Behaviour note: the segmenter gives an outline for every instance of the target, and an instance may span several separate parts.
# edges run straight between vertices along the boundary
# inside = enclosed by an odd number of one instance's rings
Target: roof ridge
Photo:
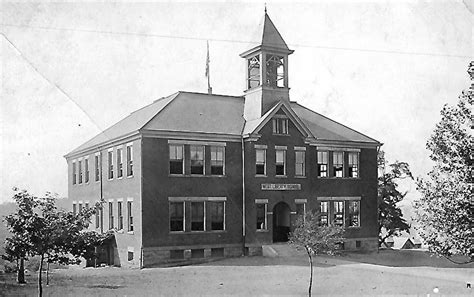
[[[307,107],[300,104],[295,101],[293,101],[289,103],[293,103],[307,110],[324,118],[332,122],[342,126],[354,132],[364,136],[380,144],[384,144],[377,140],[365,134],[358,131],[343,124],[315,111],[310,109]]]
[[[199,92],[185,91],[178,91],[178,93],[196,94],[201,95],[211,96],[228,97],[238,99],[243,99],[246,97],[242,96],[227,95],[223,94],[211,94]]]

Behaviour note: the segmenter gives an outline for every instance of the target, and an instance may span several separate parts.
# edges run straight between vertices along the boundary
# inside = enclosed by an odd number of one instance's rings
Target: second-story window
[[[276,176],[285,176],[286,174],[286,151],[284,150],[277,150],[275,151],[276,157],[275,164],[276,172]]]
[[[111,150],[112,151],[108,151],[108,169],[109,167],[108,177],[109,179],[113,179],[114,175],[113,157],[113,151]]]
[[[352,152],[348,154],[348,161],[349,173],[349,177],[355,178],[359,177],[359,154],[357,153],[352,153]]]
[[[87,157],[84,161],[85,173],[85,183],[88,183],[89,181],[89,160]]]
[[[121,148],[117,148],[117,177],[119,178],[123,177],[123,149]]]
[[[78,162],[79,179],[79,183],[80,185],[83,181],[82,163],[82,162],[80,159]]]
[[[343,165],[343,152],[333,152],[333,176],[336,177],[343,177],[344,166]]]
[[[211,175],[224,175],[224,161],[225,147],[219,146],[211,146],[210,148],[211,160]]]
[[[184,174],[184,155],[183,153],[184,149],[183,145],[170,145],[169,148],[170,159],[169,164],[170,170],[170,174]]]
[[[320,151],[317,152],[318,177],[327,177],[328,175],[328,152]]]
[[[203,175],[204,173],[204,146],[200,146],[192,145],[190,146],[191,162],[191,174]]]
[[[256,149],[256,175],[266,175],[266,150],[264,149]]]
[[[191,202],[191,231],[205,231],[205,204],[204,200],[199,202]]]
[[[184,231],[184,225],[185,221],[184,220],[184,202],[170,202],[169,205],[169,211],[170,227],[170,231]]]
[[[301,151],[295,151],[295,176],[305,176],[305,151],[299,150]]]
[[[272,120],[273,126],[273,134],[288,134],[288,119],[284,118],[275,118]]]
[[[72,184],[75,185],[77,181],[76,165],[76,162],[73,161],[72,164]]]
[[[133,176],[133,147],[130,143],[130,145],[127,145],[126,149],[126,153],[127,171],[127,176]]]
[[[100,155],[98,154],[96,155],[95,156],[95,181],[99,181],[100,179]]]

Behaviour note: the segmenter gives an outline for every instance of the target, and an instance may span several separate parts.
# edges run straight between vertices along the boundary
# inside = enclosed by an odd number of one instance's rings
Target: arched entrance
[[[273,242],[284,242],[288,241],[288,235],[290,231],[290,227],[291,223],[290,224],[291,211],[288,205],[284,202],[280,202],[274,206],[273,211]]]

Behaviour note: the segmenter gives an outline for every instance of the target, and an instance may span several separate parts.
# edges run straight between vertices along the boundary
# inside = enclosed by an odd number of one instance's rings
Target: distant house
[[[390,237],[386,239],[385,242],[381,245],[384,247],[389,248],[393,248],[394,244],[394,241],[392,237]]]
[[[411,249],[415,248],[415,245],[411,239],[407,237],[397,237],[393,238],[393,249]]]
[[[417,249],[422,247],[422,243],[421,239],[413,237],[414,238],[411,238],[412,243],[413,241],[414,247],[415,248]]]

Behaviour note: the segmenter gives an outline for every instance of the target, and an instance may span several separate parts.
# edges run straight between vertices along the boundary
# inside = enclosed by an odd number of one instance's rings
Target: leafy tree
[[[472,201],[473,189],[473,173],[472,169],[474,140],[473,131],[474,69],[474,62],[470,62],[468,72],[471,77],[471,87],[459,96],[459,100],[455,106],[444,105],[441,111],[441,117],[426,145],[431,152],[430,157],[435,163],[432,170],[428,174],[426,178],[417,179],[418,190],[422,193],[422,198],[415,202],[415,208],[421,236],[427,243],[430,250],[449,259],[453,255],[464,255],[470,257],[472,263],[474,257],[472,245],[473,235],[471,227],[473,223]]]
[[[38,272],[38,294],[42,297],[42,277],[43,263],[46,257],[48,263],[68,264],[80,262],[80,257],[87,257],[91,255],[91,250],[94,246],[99,244],[102,236],[90,231],[85,231],[88,227],[90,221],[90,217],[94,214],[96,208],[85,208],[77,214],[57,209],[55,205],[55,198],[49,193],[43,198],[38,198],[30,194],[26,190],[20,191],[17,190],[14,197],[18,207],[17,212],[9,215],[5,218],[8,229],[13,236],[6,239],[6,257],[11,260],[16,259],[21,261],[29,257],[40,256],[40,266]],[[25,273],[20,265],[19,273]]]
[[[308,296],[311,296],[313,276],[313,258],[318,255],[335,255],[340,248],[340,246],[344,239],[343,235],[344,233],[344,228],[342,227],[331,225],[330,226],[322,225],[320,220],[321,214],[318,212],[307,212],[304,217],[300,216],[296,222],[294,231],[290,233],[289,239],[289,243],[299,247],[303,247],[307,254],[310,266],[310,275],[308,292]]]
[[[401,209],[396,205],[406,196],[407,192],[402,193],[398,189],[398,181],[407,178],[413,179],[409,166],[406,162],[401,162],[397,161],[390,164],[386,161],[384,151],[380,150],[378,156],[378,167],[379,171],[378,184],[378,212],[379,234],[379,247],[384,243],[386,239],[392,236],[398,236],[403,231],[409,232],[410,227],[404,218]]]

